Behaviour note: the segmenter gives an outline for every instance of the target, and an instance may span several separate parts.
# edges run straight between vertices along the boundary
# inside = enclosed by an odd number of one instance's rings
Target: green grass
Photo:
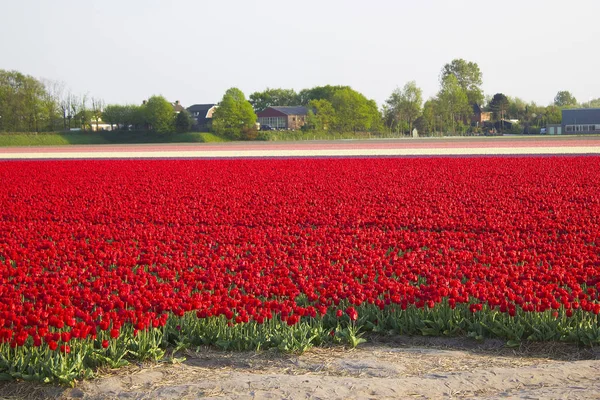
[[[229,140],[214,134],[205,132],[196,132],[178,133],[167,135],[161,135],[149,132],[69,132],[65,133],[39,133],[41,134],[30,133],[0,134],[0,147],[17,146],[45,146],[113,144],[165,143],[204,143],[225,142]]]

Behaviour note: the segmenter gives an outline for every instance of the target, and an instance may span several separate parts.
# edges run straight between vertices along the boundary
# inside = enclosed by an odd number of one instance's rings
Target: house
[[[273,107],[269,107],[262,111],[257,113],[258,121],[261,125],[261,126],[268,125],[275,129],[284,129],[295,130],[300,128],[305,125],[308,109],[302,106],[275,106]]]
[[[186,108],[194,120],[194,128],[198,130],[206,129],[210,127],[214,111],[215,111],[218,106],[215,104],[196,104]]]
[[[600,108],[589,108],[585,109],[562,109],[562,118],[561,125],[563,134],[600,134]]]
[[[178,114],[186,109],[181,105],[179,100],[178,100],[174,102],[176,103],[172,103],[173,109],[176,114]]]
[[[112,131],[114,125],[105,122],[100,119],[101,120],[95,121],[97,120],[92,120],[90,123],[91,130],[95,132],[98,131]],[[118,129],[118,124],[117,127]]]
[[[475,126],[481,127],[485,125],[485,122],[491,121],[492,113],[490,112],[483,111],[483,109],[480,105],[476,104],[473,104],[472,109],[473,107],[473,115],[471,119],[472,125]]]

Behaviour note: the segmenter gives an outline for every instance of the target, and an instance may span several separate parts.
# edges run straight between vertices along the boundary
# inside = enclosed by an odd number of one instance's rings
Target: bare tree
[[[71,119],[73,118],[74,112],[72,105],[77,102],[76,98],[70,90],[65,90],[61,95],[59,103],[59,107],[63,120],[63,126],[64,130],[70,130],[71,126]],[[75,108],[79,108],[75,106]]]
[[[57,117],[60,113],[62,111],[61,102],[66,86],[64,82],[47,79],[42,79],[41,81],[45,89],[45,94],[43,100],[44,111],[47,115],[48,123],[50,130],[54,130]],[[64,124],[66,129],[65,122]]]
[[[105,106],[105,104],[103,100],[96,97],[92,97],[91,100],[91,108],[92,106],[91,113],[92,117],[96,124],[96,131],[100,130],[99,129],[99,122],[102,116],[102,113]]]

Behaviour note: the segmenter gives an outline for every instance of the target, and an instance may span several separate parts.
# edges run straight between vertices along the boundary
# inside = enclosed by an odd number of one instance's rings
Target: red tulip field
[[[331,158],[202,160],[129,160],[11,161],[0,164],[0,377],[67,383],[90,376],[99,366],[118,367],[132,360],[160,359],[173,350],[209,345],[228,350],[277,348],[282,351],[301,352],[311,347],[336,343],[354,347],[370,335],[470,336],[475,340],[499,337],[512,346],[525,341],[566,341],[589,345],[600,344],[600,156],[556,156],[550,157]]]

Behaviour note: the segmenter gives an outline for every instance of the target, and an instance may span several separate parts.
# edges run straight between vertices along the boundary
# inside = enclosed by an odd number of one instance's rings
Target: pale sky
[[[499,1],[453,0],[300,0],[178,0],[0,0],[0,69],[15,70],[40,78],[64,81],[73,92],[102,98],[108,103],[138,103],[154,94],[161,94],[171,101],[179,100],[185,105],[219,102],[226,89],[236,86],[247,95],[271,87],[301,89],[321,85],[348,85],[382,104],[396,87],[415,79],[427,99],[439,90],[438,76],[442,66],[457,57],[478,63],[483,75],[483,90],[487,96],[499,92],[543,105],[551,103],[558,90],[570,90],[581,103],[600,96],[600,0],[509,0]]]

